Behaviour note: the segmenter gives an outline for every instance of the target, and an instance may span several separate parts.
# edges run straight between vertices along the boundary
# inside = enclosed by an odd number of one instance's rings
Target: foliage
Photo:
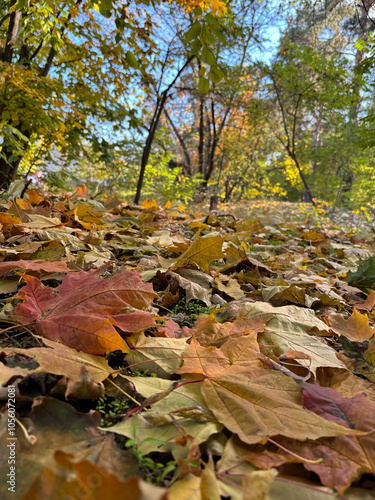
[[[74,194],[50,194],[28,188],[24,198],[14,197],[1,201],[2,253],[7,256],[0,264],[2,296],[7,297],[0,312],[2,353],[0,368],[4,386],[15,387],[15,434],[19,454],[17,492],[21,498],[47,491],[52,487],[66,495],[73,493],[65,479],[73,471],[92,497],[97,490],[86,480],[92,472],[106,479],[98,493],[114,498],[125,489],[137,499],[144,490],[153,498],[180,498],[181,490],[192,487],[203,499],[209,483],[218,495],[242,498],[238,491],[251,474],[268,474],[265,488],[277,497],[284,491],[319,494],[351,493],[351,486],[361,487],[373,471],[372,455],[374,428],[374,291],[369,289],[372,277],[374,234],[368,221],[365,230],[344,229],[345,213],[331,216],[328,203],[315,207],[267,202],[255,204],[246,216],[245,207],[236,207],[246,219],[227,214],[207,214],[145,200],[141,207],[106,198],[103,203],[90,198],[86,188],[81,186]],[[288,478],[278,479],[284,464],[288,464]],[[2,470],[10,470],[6,455],[1,460]],[[303,466],[311,482],[299,478]],[[8,394],[5,390],[0,402],[5,407]],[[350,220],[357,225],[357,213]]]

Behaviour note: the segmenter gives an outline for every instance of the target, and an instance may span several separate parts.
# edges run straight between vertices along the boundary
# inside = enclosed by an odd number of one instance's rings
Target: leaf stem
[[[296,454],[270,438],[268,438],[268,441],[275,445],[284,451],[288,453],[298,459],[304,462],[312,464],[316,464],[321,463],[323,462],[323,458],[322,458],[315,460],[310,460],[300,456]]]
[[[111,380],[108,378],[107,380],[113,385],[128,398],[138,405],[139,405],[139,401],[138,401],[125,391]]]

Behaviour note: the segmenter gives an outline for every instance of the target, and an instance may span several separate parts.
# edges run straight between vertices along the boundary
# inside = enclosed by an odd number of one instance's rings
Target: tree
[[[1,0],[0,5],[0,121],[3,139],[0,157],[0,188],[6,188],[14,177],[26,152],[35,146],[46,149],[46,157],[55,148],[61,149],[64,153],[70,155],[82,147],[82,141],[92,139],[92,132],[98,122],[113,122],[118,129],[129,112],[127,104],[135,69],[145,78],[157,61],[157,48],[152,38],[153,23],[148,9],[149,1],[135,0],[128,8],[120,2],[109,0],[79,0],[30,2],[26,0]],[[220,0],[213,0],[204,4],[214,12],[222,12],[226,5]],[[193,3],[181,0],[176,3],[181,8],[188,8]],[[142,89],[147,96],[147,85]],[[202,2],[193,2],[196,6]]]
[[[232,126],[231,116],[246,105],[248,89],[244,82],[244,70],[252,59],[257,47],[261,45],[261,35],[269,20],[268,2],[255,3],[250,1],[232,2],[228,14],[217,20],[207,15],[206,25],[213,27],[221,26],[220,33],[225,33],[225,39],[211,37],[211,43],[207,50],[202,51],[199,58],[195,58],[190,65],[190,69],[181,77],[175,88],[175,94],[168,103],[163,118],[163,124],[169,131],[177,143],[171,152],[177,156],[176,166],[182,166],[186,176],[198,175],[201,179],[201,189],[200,196],[205,196],[210,185],[211,195],[216,196],[218,188],[216,183],[218,179],[222,182],[229,169],[228,159],[232,157],[234,143],[228,148],[229,140],[224,149],[222,145],[227,129]],[[214,60],[218,60],[221,71],[226,75],[223,80],[221,72],[209,65]],[[202,30],[201,36],[206,36]]]
[[[258,102],[270,127],[282,148],[293,163],[303,186],[304,200],[314,204],[313,195],[308,174],[311,166],[316,168],[317,134],[317,124],[324,126],[336,112],[348,111],[349,101],[347,95],[348,85],[345,59],[334,58],[328,59],[321,52],[312,50],[308,47],[301,47],[284,39],[279,51],[271,65],[261,65],[263,80],[258,96]]]

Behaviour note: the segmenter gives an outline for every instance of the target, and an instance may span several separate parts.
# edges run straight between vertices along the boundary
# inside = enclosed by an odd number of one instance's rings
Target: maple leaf
[[[239,435],[244,442],[251,444],[259,442],[273,435],[281,435],[301,440],[330,436],[358,433],[339,425],[328,421],[304,409],[301,404],[301,389],[295,381],[280,372],[265,369],[261,365],[256,351],[258,347],[254,334],[241,338],[228,340],[219,350],[211,347],[203,348],[194,338],[188,349],[183,355],[184,365],[175,373],[184,374],[201,374],[206,377],[202,383],[202,392],[207,404],[219,422],[223,423],[228,429]]]
[[[246,334],[247,333],[258,333],[264,331],[267,322],[267,318],[255,318],[247,321],[245,318],[239,318],[232,323],[228,322],[220,323],[215,319],[215,315],[211,314],[210,316],[204,317],[198,317],[193,328],[190,333],[195,335],[196,340],[203,346],[207,346],[209,345],[219,347],[224,344],[224,342],[230,338],[238,337]]]
[[[223,242],[226,240],[226,237],[214,236],[206,236],[201,238],[197,237],[187,250],[179,257],[173,267],[180,267],[190,262],[197,264],[203,271],[208,272],[209,270],[209,265],[214,261],[220,259],[224,256],[222,249]]]
[[[65,453],[61,451],[56,451],[53,457],[57,467],[51,468],[45,467],[40,474],[34,481],[30,487],[29,491],[22,497],[22,500],[37,500],[41,498],[77,498],[77,492],[80,492],[80,496],[89,494],[90,500],[100,500],[104,498],[107,500],[116,500],[122,497],[128,500],[142,500],[142,498],[152,498],[156,500],[167,500],[166,494],[164,489],[153,486],[147,483],[140,478],[135,476],[122,480],[104,468],[87,460],[77,462],[73,454]],[[93,483],[88,481],[89,478],[96,478]],[[70,477],[68,482],[66,477]]]
[[[306,354],[310,359],[299,359],[298,363],[308,368],[311,372],[315,373],[318,367],[327,366],[342,368],[346,366],[337,358],[335,350],[323,342],[315,335],[309,333],[314,330],[327,331],[328,329],[327,325],[317,318],[313,311],[296,306],[290,306],[274,307],[267,303],[260,302],[253,304],[245,302],[241,308],[241,314],[249,319],[263,317],[271,317],[267,324],[265,331],[260,334],[259,339],[259,343],[265,351],[271,349],[276,356],[282,355],[290,349]]]
[[[328,438],[322,438],[315,442],[298,443],[287,441],[280,441],[286,448],[312,461],[325,457],[321,463],[313,463],[305,462],[304,467],[318,474],[323,484],[332,487],[343,493],[362,473],[375,473],[375,425],[373,417],[375,413],[375,403],[368,400],[364,394],[358,394],[351,398],[345,398],[338,392],[330,388],[322,387],[318,384],[304,384],[303,403],[306,408],[327,420],[348,428],[365,431],[365,435],[357,436],[339,436]]]
[[[105,380],[113,371],[109,366],[107,360],[87,353],[79,353],[75,350],[68,347],[44,338],[43,342],[49,347],[39,347],[27,349],[15,348],[5,348],[4,351],[7,356],[5,360],[7,365],[1,363],[1,378],[4,379],[3,383],[8,382],[11,377],[18,376],[26,376],[35,373],[51,373],[57,375],[62,375],[68,378],[67,390],[65,395],[68,396],[71,389],[77,382],[82,375],[82,367],[86,370],[88,375],[95,383],[99,383]],[[12,358],[15,354],[26,356],[33,359],[39,366],[36,368],[25,370],[17,367],[17,358],[11,363]]]
[[[13,269],[22,268],[25,270],[36,271],[43,271],[51,273],[67,273],[73,271],[67,267],[67,263],[62,261],[56,261],[52,262],[37,260],[33,261],[23,260],[16,261],[0,262],[0,276],[4,275]]]
[[[15,429],[16,448],[19,454],[17,458],[17,470],[19,474],[17,478],[17,498],[21,498],[30,490],[30,486],[43,469],[51,465],[56,450],[74,452],[86,449],[100,438],[97,427],[100,423],[100,415],[96,412],[80,413],[71,405],[54,398],[44,397],[38,397],[34,400],[29,422],[23,421],[26,426],[32,425],[32,434],[37,439],[32,447],[25,437],[21,427],[17,425]],[[9,471],[9,465],[7,461],[7,456],[4,452],[0,457],[0,471],[4,478]],[[6,499],[10,497],[7,489],[9,485],[5,481],[0,483],[0,497]],[[38,498],[51,498],[42,496]]]
[[[374,329],[369,327],[369,319],[367,315],[363,315],[354,309],[353,313],[348,319],[344,319],[341,315],[336,314],[334,315],[330,315],[328,318],[330,325],[331,330],[337,334],[342,335],[346,337],[352,341],[359,341],[368,340],[374,335],[375,331]]]
[[[364,310],[369,312],[373,310],[375,306],[375,292],[374,290],[370,290],[370,292],[368,296],[364,302],[362,303],[355,304],[354,307],[359,310]]]
[[[100,278],[102,269],[73,273],[66,277],[60,286],[54,289],[43,287],[42,283],[37,278],[30,276],[23,276],[27,283],[18,293],[18,298],[24,298],[24,302],[15,308],[14,317],[22,323],[29,323],[33,319],[36,323],[36,328],[38,333],[52,340],[59,341],[72,348],[92,354],[101,354],[118,349],[128,353],[127,344],[116,331],[113,325],[118,322],[121,329],[122,315],[117,316],[117,320],[112,318],[130,306],[143,309],[150,305],[157,295],[153,292],[152,285],[143,283],[138,271],[120,271],[106,278]],[[129,329],[129,321],[125,328]]]
[[[151,408],[128,418],[108,428],[102,430],[108,432],[113,432],[134,439],[140,452],[145,454],[156,451],[171,451],[175,457],[183,458],[187,456],[188,449],[179,445],[175,440],[181,437],[181,431],[176,424],[177,418],[187,433],[192,436],[197,444],[203,443],[213,434],[220,433],[224,426],[216,420],[207,406],[202,395],[200,384],[186,384],[176,389],[171,385],[171,381],[155,377],[130,377],[119,374],[121,378],[135,385],[136,392],[147,398],[147,401],[156,401]],[[134,427],[137,431],[134,437]]]

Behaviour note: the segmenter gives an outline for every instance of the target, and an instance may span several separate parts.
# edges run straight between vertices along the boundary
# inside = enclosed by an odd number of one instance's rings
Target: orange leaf
[[[241,440],[250,444],[257,443],[273,435],[281,435],[299,440],[314,439],[324,436],[332,436],[361,433],[330,422],[306,410],[301,404],[301,389],[293,379],[280,372],[266,369],[262,367],[257,354],[258,346],[254,335],[229,340],[219,349],[211,347],[204,348],[193,338],[190,346],[183,354],[184,365],[175,373],[186,374],[201,374],[206,377],[202,382],[202,393],[208,406],[219,422],[223,423],[229,430],[239,435]]]
[[[143,309],[150,305],[157,295],[153,292],[152,285],[143,283],[138,271],[121,271],[106,278],[100,278],[101,269],[69,274],[58,288],[53,289],[44,287],[38,278],[24,275],[27,285],[19,291],[18,298],[25,297],[24,302],[16,307],[15,316],[20,322],[25,323],[35,320],[38,333],[52,340],[59,341],[72,348],[92,354],[104,354],[109,351],[118,350],[128,352],[127,344],[115,330],[112,317],[130,306]]]
[[[46,199],[40,195],[36,190],[32,189],[28,189],[27,193],[28,195],[29,202],[33,205],[38,205],[43,201]]]
[[[21,260],[17,261],[0,262],[0,276],[4,275],[13,269],[22,268],[25,270],[50,272],[65,273],[73,271],[67,267],[67,263],[62,261],[61,262],[57,261],[51,262],[38,260],[34,261]]]
[[[337,314],[329,316],[328,320],[329,320],[331,330],[335,332],[336,334],[345,336],[352,341],[359,341],[368,340],[375,334],[375,330],[369,327],[369,320],[367,315],[363,315],[355,309],[349,319],[344,319],[341,315]]]

